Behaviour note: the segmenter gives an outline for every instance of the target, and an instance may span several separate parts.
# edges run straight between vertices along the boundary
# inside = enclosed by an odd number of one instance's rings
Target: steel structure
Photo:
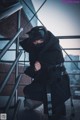
[[[16,67],[15,74],[15,84],[13,88],[10,96],[5,106],[6,107],[2,107],[1,109],[3,113],[4,112],[8,113],[10,106],[12,102],[14,95],[15,97],[15,104],[13,108],[14,108],[14,113],[12,114],[14,114],[12,119],[14,120],[16,115],[18,111],[20,106],[21,100],[16,99],[18,98],[17,92],[17,88],[19,83],[22,76],[23,75],[19,75],[18,72],[18,61],[22,53],[22,51],[19,51],[19,36],[23,29],[24,28],[20,28],[20,18],[21,14],[19,13],[21,13],[22,5],[20,3],[16,3],[16,4],[11,6],[3,12],[0,16],[0,20],[7,19],[7,17],[8,17],[15,13],[16,11],[17,13],[17,32],[13,39],[11,40],[10,41],[3,49],[0,53],[0,59],[3,57],[6,52],[16,40],[16,58],[8,72],[5,78],[0,85],[0,94],[1,94],[7,83],[9,79],[14,68]]]
[[[15,108],[16,110],[14,113],[14,118],[12,119],[15,119],[17,112],[19,109],[19,108],[21,101],[17,99],[18,97],[17,92],[17,88],[21,77],[22,76],[18,74],[19,70],[18,72],[18,63],[19,65],[18,61],[22,53],[22,50],[19,54],[19,35],[23,29],[21,28],[20,27],[20,17],[21,15],[20,10],[22,9],[22,5],[19,3],[17,3],[14,7],[14,4],[11,8],[10,6],[10,9],[5,9],[7,10],[0,15],[0,20],[1,20],[8,17],[9,16],[15,13],[15,12],[19,13],[17,15],[17,24],[18,22],[17,27],[17,31],[18,31],[12,40],[5,46],[3,50],[1,50],[0,55],[0,60],[2,57],[13,43],[14,43],[15,40],[16,42],[16,59],[13,63],[9,71],[4,80],[0,86],[0,93],[1,93],[6,85],[7,82],[15,66],[16,66],[16,70],[15,74],[16,78],[15,85],[13,89],[9,99],[6,104],[4,111],[7,112],[8,112],[11,102],[14,96],[15,94],[15,96],[17,107]],[[34,17],[35,16],[44,27],[44,25],[41,21],[36,15],[46,2],[48,0],[44,0],[44,1],[40,7],[37,11],[37,12],[34,13],[25,1],[25,0],[22,1],[25,3],[25,4],[30,10],[33,14],[33,16],[29,21],[29,22],[26,26],[27,28],[27,26],[31,21]],[[75,60],[74,62],[66,51],[67,50],[80,50],[80,48],[63,48],[61,47],[62,50],[67,54],[71,61],[72,63],[73,61],[74,65],[79,69],[77,70],[80,70],[80,68],[78,68],[78,67],[75,63]],[[75,39],[80,39],[80,35],[76,36],[56,36],[57,38],[62,39],[73,39],[77,38]],[[72,100],[71,98],[71,104],[73,108]],[[0,40],[2,40],[5,38],[0,38]],[[14,50],[12,49],[13,50],[8,50],[10,51]],[[3,61],[6,62],[8,61]],[[80,61],[76,61],[79,62],[80,62]],[[66,62],[68,62],[67,60]]]

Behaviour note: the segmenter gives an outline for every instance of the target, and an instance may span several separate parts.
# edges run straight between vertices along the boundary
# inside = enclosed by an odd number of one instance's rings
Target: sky
[[[67,0],[47,0],[47,1],[39,11],[37,14],[38,17],[47,29],[51,31],[55,36],[61,36],[76,35],[80,35],[80,3],[74,2],[69,2],[69,0],[68,1],[67,3]],[[61,38],[60,43],[63,48],[80,48],[80,39],[64,39],[62,40]],[[44,1],[45,0],[32,0],[34,6],[36,11],[37,11]],[[71,50],[67,51],[70,54],[76,55],[80,55],[80,50],[74,51],[76,50],[72,51],[73,50],[69,51]],[[38,25],[42,25],[41,24],[38,20]]]

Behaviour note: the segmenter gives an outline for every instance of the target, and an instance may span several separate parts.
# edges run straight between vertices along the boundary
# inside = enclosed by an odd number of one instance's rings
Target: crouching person
[[[50,107],[52,111],[51,112],[52,116],[51,114],[53,120],[65,120],[66,118],[66,112],[65,101],[70,98],[70,93],[69,78],[65,68],[63,64],[64,62],[63,54],[62,53],[59,43],[59,41],[50,31],[46,30],[46,28],[42,26],[38,26],[33,28],[27,33],[29,36],[30,37],[21,42],[20,43],[24,50],[29,53],[29,57],[30,65],[25,71],[25,74],[28,75],[34,79],[31,84],[27,85],[23,90],[25,97],[26,95],[26,101],[28,102],[25,102],[27,107],[31,109],[33,109],[42,104],[41,103],[45,104],[44,105],[44,113],[49,115],[50,117],[49,110],[48,99],[47,94],[50,93],[51,100],[51,104]],[[36,100],[37,102],[34,101]],[[35,104],[32,103],[34,102]]]

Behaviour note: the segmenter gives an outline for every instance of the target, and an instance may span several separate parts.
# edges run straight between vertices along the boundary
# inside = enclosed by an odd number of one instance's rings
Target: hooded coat
[[[30,77],[34,78],[34,80],[31,85],[26,86],[24,92],[25,94],[29,94],[29,88],[33,90],[31,91],[29,96],[33,99],[37,99],[42,100],[45,93],[44,90],[45,92],[44,87],[45,89],[48,85],[52,94],[52,100],[55,108],[57,105],[62,104],[70,97],[70,93],[69,80],[68,74],[66,74],[62,76],[61,73],[62,71],[66,71],[64,66],[64,70],[60,69],[56,69],[56,65],[60,64],[64,62],[64,60],[61,49],[59,44],[59,40],[49,31],[47,31],[46,40],[45,40],[43,45],[39,46],[38,48],[34,46],[30,40],[28,39],[26,39],[20,43],[20,44],[26,52],[29,52],[29,56],[30,66],[25,70],[25,74],[29,75]],[[39,71],[35,71],[34,66],[34,65],[36,61],[39,61],[41,65],[41,69]],[[33,95],[31,95],[31,92],[33,92]],[[37,90],[37,92],[34,90],[38,89]],[[35,95],[34,96],[34,91],[35,91]],[[26,92],[27,90],[28,92],[28,93]],[[37,84],[37,88],[36,87]]]

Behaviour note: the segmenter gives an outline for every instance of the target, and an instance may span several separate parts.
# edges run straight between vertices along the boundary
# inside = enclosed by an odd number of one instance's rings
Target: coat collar
[[[49,31],[48,30],[48,34],[46,42],[47,41],[45,44],[43,49],[41,50],[40,55],[41,55],[47,50],[50,48],[55,48],[55,44],[60,41]]]

